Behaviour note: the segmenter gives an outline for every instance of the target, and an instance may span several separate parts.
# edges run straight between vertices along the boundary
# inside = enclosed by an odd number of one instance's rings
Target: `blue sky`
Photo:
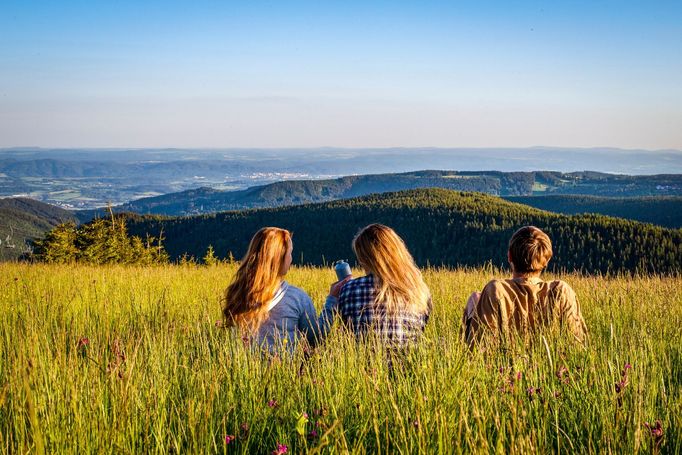
[[[190,147],[435,146],[606,146],[655,149],[682,148],[682,2],[450,2],[172,2],[58,2],[5,0],[0,8],[0,146]]]

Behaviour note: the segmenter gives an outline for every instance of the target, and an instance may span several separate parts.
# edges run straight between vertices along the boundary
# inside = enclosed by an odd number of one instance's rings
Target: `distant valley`
[[[610,174],[650,175],[661,174],[682,174],[682,150],[627,150],[608,148],[571,148],[549,147],[511,148],[417,148],[349,149],[325,147],[310,149],[66,149],[10,148],[0,149],[0,197],[17,196],[26,197],[70,209],[93,209],[111,204],[120,205],[134,200],[207,187],[218,190],[244,190],[251,187],[286,180],[323,180],[352,175],[407,173],[422,169],[438,169],[464,171],[498,170],[504,173],[529,172],[544,168],[566,174],[588,170]],[[478,190],[501,195],[530,195],[513,189],[497,193],[491,188]],[[679,194],[663,186],[660,194]],[[348,198],[361,193],[349,193]]]

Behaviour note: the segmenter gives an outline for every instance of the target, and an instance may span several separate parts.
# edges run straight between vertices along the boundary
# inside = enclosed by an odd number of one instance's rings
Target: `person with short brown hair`
[[[525,226],[515,232],[509,242],[508,259],[512,269],[512,279],[492,280],[486,285],[481,293],[475,292],[468,299],[463,318],[463,338],[470,347],[485,339],[498,342],[506,342],[517,335],[525,339],[542,326],[557,325],[563,330],[569,331],[577,341],[584,342],[587,335],[587,330],[575,292],[565,281],[557,280],[548,282],[540,279],[540,275],[553,256],[551,240],[542,230],[533,226]]]

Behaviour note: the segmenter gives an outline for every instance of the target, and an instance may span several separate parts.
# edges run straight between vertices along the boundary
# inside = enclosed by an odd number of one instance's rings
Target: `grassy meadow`
[[[258,453],[287,452],[479,453],[682,453],[682,279],[662,277],[598,277],[561,276],[576,289],[591,336],[585,349],[553,335],[537,339],[527,353],[469,353],[460,341],[460,317],[465,298],[501,272],[493,270],[425,270],[425,276],[433,294],[434,310],[422,344],[390,372],[381,350],[356,342],[337,326],[326,343],[308,354],[300,350],[291,358],[269,359],[251,353],[238,334],[215,325],[221,318],[219,298],[236,267],[228,265],[208,267],[190,265],[150,267],[0,264],[0,453]],[[286,280],[310,293],[319,310],[334,275],[330,269],[293,268]]]

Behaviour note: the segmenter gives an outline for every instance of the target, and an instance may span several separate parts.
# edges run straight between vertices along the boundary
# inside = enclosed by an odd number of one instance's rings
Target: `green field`
[[[0,263],[0,453],[271,453],[278,443],[288,445],[288,454],[319,450],[324,453],[467,453],[471,452],[528,453],[679,453],[682,449],[682,289],[680,278],[646,277],[603,279],[573,275],[561,276],[576,288],[591,336],[585,349],[550,335],[537,339],[527,353],[468,353],[459,339],[461,307],[468,294],[497,274],[492,270],[426,270],[425,276],[434,296],[434,311],[422,344],[391,373],[380,350],[351,340],[340,328],[306,360],[301,350],[293,358],[265,359],[250,352],[236,333],[215,326],[220,317],[219,298],[235,267],[166,266],[154,268],[27,265]],[[329,269],[293,268],[287,281],[306,290],[319,308],[334,274]],[[646,427],[660,420],[662,436]]]

